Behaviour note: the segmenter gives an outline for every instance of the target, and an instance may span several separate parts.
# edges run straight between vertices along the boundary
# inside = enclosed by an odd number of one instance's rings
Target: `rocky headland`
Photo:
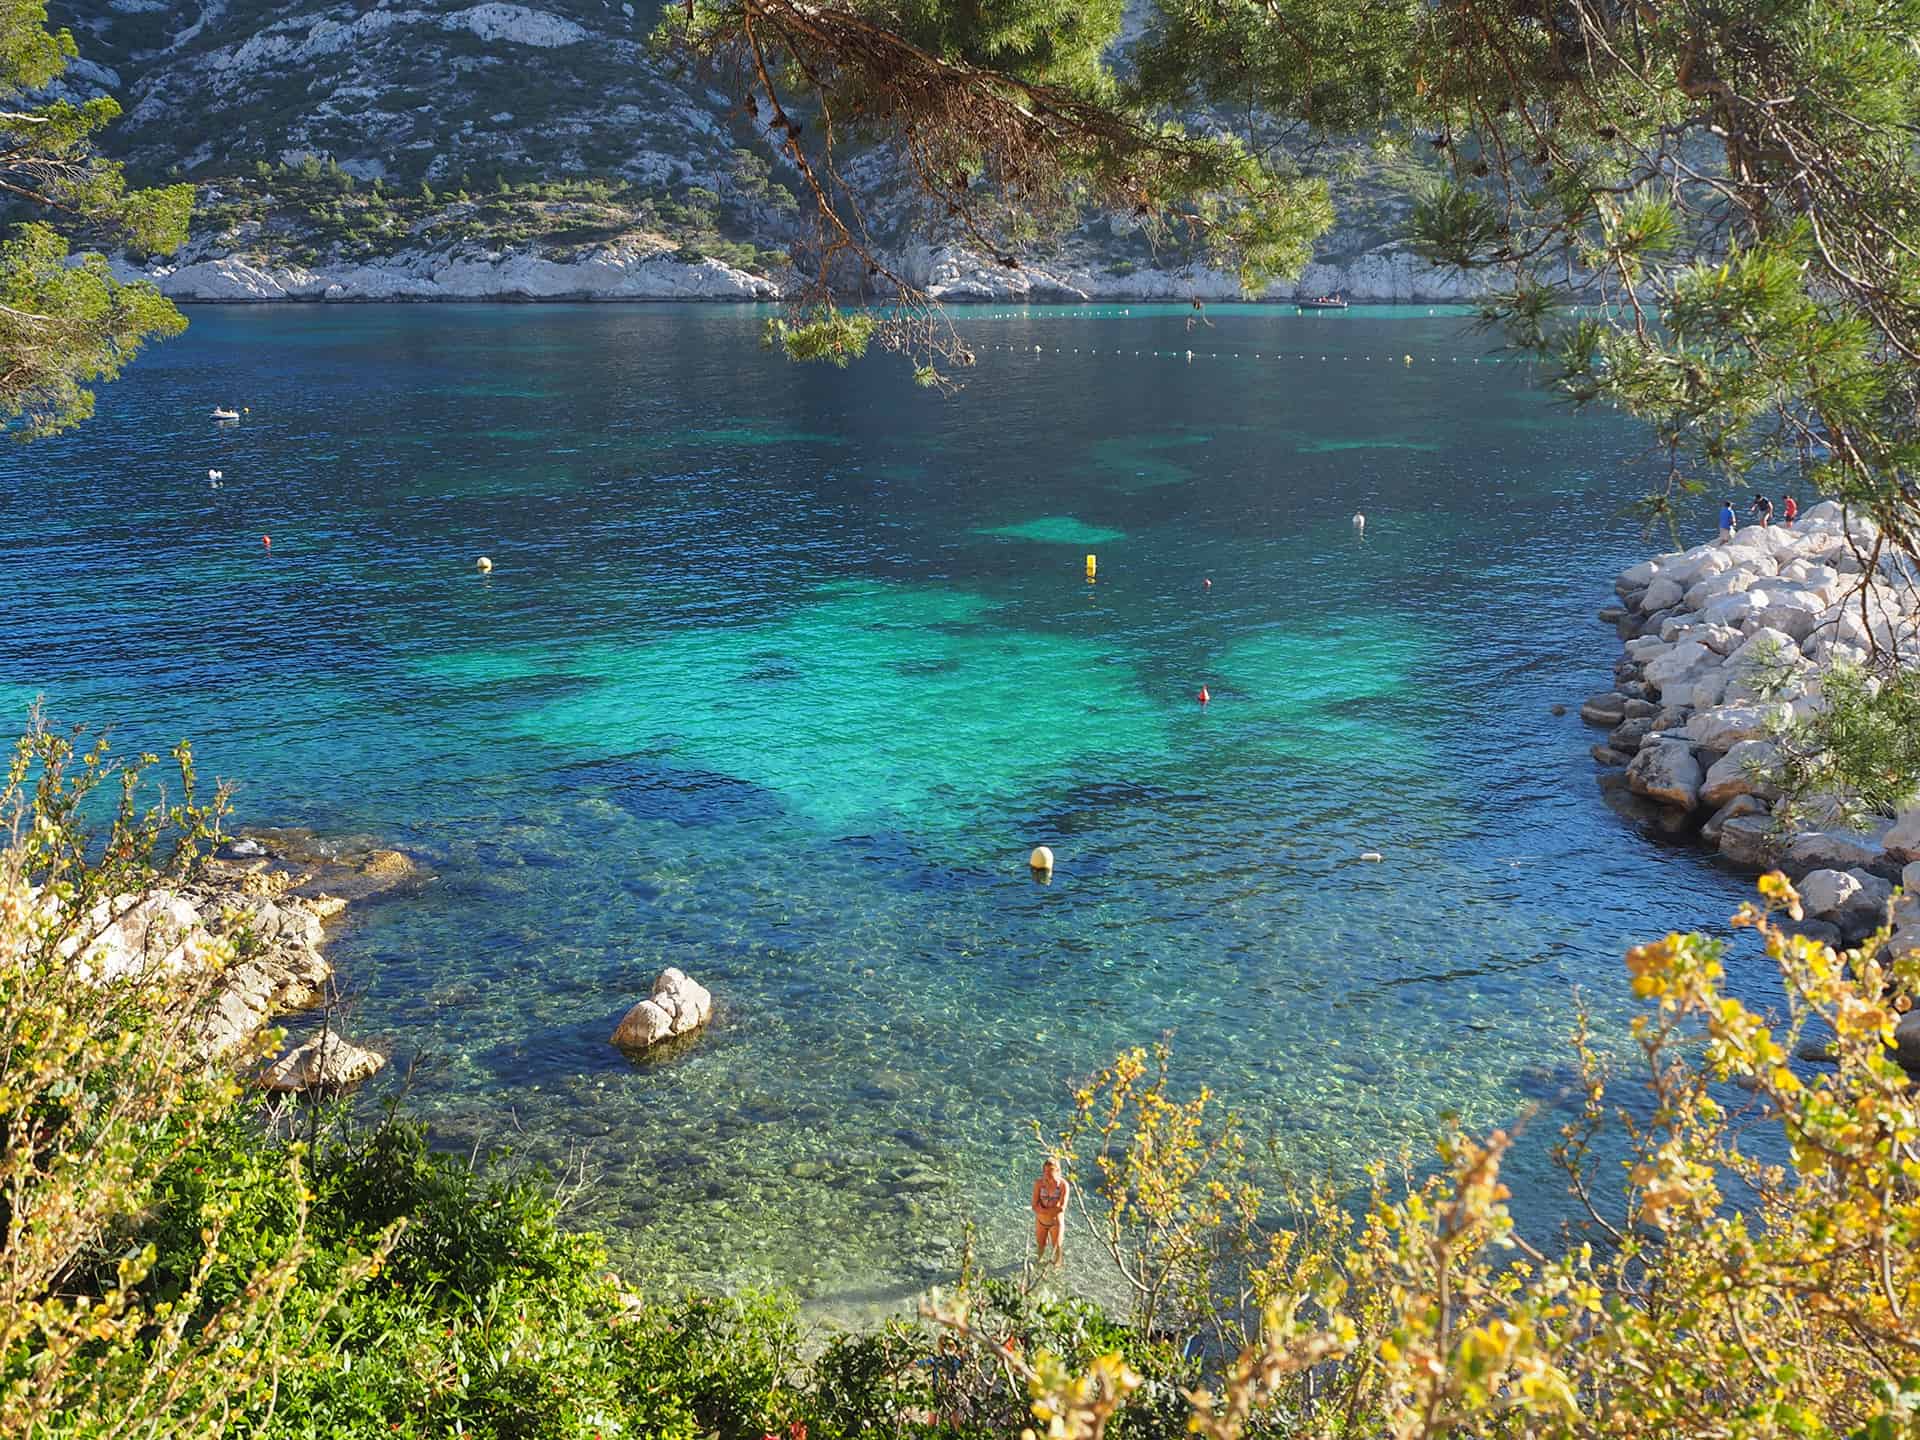
[[[1874,650],[1920,661],[1920,588],[1901,560],[1878,548],[1873,523],[1829,501],[1808,508],[1793,526],[1751,524],[1727,539],[1652,558],[1622,571],[1615,584],[1620,603],[1599,612],[1625,642],[1612,690],[1588,697],[1580,717],[1608,734],[1593,750],[1603,791],[1620,812],[1676,837],[1695,837],[1737,867],[1784,870],[1798,884],[1806,916],[1799,929],[1835,944],[1857,944],[1887,923],[1896,887],[1905,892],[1890,913],[1896,954],[1920,948],[1920,807],[1859,822],[1845,796],[1781,798],[1782,746],[1796,743],[1793,726],[1823,710],[1822,678],[1838,663],[1863,664]]]

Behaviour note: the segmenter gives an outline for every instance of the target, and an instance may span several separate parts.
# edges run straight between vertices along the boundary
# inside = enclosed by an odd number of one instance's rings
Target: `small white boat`
[[[239,411],[220,407],[216,407],[212,412],[211,418],[217,421],[239,420],[241,416]]]

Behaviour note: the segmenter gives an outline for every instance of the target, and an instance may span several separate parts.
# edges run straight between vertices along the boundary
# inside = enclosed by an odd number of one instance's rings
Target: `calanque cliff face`
[[[540,5],[454,0],[53,0],[50,19],[73,30],[82,55],[60,84],[71,95],[113,94],[127,110],[107,141],[141,178],[186,178],[201,187],[192,244],[176,257],[122,259],[121,274],[146,276],[177,300],[774,299],[798,220],[790,179],[737,115],[729,95],[648,48],[658,0],[541,0]],[[1009,271],[959,246],[927,241],[903,204],[881,220],[901,272],[946,300],[1242,299],[1236,278],[1157,255],[1128,224],[1090,221]],[[1266,299],[1340,291],[1357,301],[1439,302],[1474,298],[1470,281],[1420,264],[1397,240],[1409,198],[1378,178],[1341,187],[1341,219],[1300,281],[1269,286]],[[522,194],[530,181],[605,183],[619,193],[586,201]]]

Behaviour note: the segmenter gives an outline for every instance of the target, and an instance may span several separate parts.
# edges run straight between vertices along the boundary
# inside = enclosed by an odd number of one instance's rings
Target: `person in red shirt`
[[[1797,517],[1797,503],[1791,495],[1782,495],[1782,510],[1784,523],[1789,526],[1793,525]]]

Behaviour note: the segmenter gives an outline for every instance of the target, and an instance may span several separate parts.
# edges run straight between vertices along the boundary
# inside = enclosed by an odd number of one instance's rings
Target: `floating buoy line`
[[[1049,346],[1017,344],[996,344],[976,347],[977,350],[1022,355],[1082,355],[1092,358],[1106,357],[1159,359],[1164,358],[1190,364],[1197,360],[1218,360],[1328,364],[1391,364],[1407,370],[1421,364],[1440,364],[1536,368],[1540,362],[1534,359],[1491,356],[1429,355],[1422,357],[1395,355],[1314,354],[1306,352],[1237,352]]]

